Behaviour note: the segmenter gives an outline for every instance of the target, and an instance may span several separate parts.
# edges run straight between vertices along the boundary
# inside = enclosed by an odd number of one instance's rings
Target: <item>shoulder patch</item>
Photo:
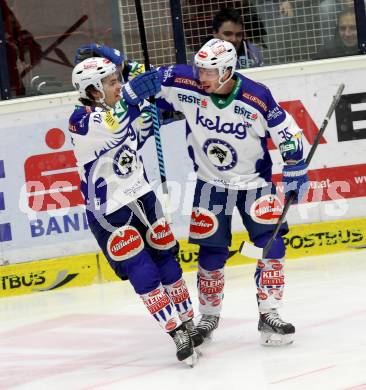
[[[266,112],[268,111],[268,107],[261,99],[256,96],[253,95],[246,92],[245,92],[241,95],[245,98],[256,104],[260,107]]]
[[[175,83],[180,84],[194,86],[192,87],[200,88],[200,87],[197,82],[191,79],[182,77],[176,77],[174,80]]]

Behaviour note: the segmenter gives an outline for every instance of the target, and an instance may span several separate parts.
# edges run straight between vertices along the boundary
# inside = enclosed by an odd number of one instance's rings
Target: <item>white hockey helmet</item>
[[[220,77],[220,85],[222,82],[222,78],[227,70],[230,68],[231,72],[230,76],[225,82],[231,79],[235,71],[236,66],[237,62],[237,55],[236,50],[232,43],[223,40],[217,39],[211,39],[201,47],[201,48],[196,54],[194,58],[194,65],[198,68],[213,69],[217,69]]]
[[[75,66],[72,73],[72,83],[75,89],[78,90],[81,98],[89,99],[86,92],[86,88],[93,85],[96,90],[101,92],[104,97],[98,101],[102,103],[104,101],[105,95],[103,89],[102,80],[110,75],[116,73],[117,69],[115,64],[105,58],[97,57],[92,57],[87,59],[86,59]]]

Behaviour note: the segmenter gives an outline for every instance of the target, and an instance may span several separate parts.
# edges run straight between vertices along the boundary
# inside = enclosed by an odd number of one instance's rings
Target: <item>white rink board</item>
[[[76,93],[70,93],[37,98],[0,102],[0,145],[2,152],[0,163],[4,165],[3,176],[0,180],[0,190],[4,199],[4,209],[0,211],[0,224],[6,226],[0,246],[0,261],[13,263],[45,258],[65,256],[85,252],[97,251],[97,246],[85,223],[83,207],[60,208],[56,211],[35,211],[29,208],[25,188],[26,176],[25,163],[28,158],[36,156],[37,163],[32,167],[50,178],[50,159],[61,166],[65,157],[70,158],[71,143],[68,137],[67,122],[76,100]],[[250,70],[245,72],[248,77],[266,83],[278,102],[301,101],[310,116],[319,128],[340,82],[346,83],[344,95],[366,93],[365,68],[365,57],[293,65]],[[171,184],[174,230],[178,238],[186,238],[195,178],[186,150],[184,120],[163,127],[161,131],[167,168],[167,176]],[[333,115],[325,134],[326,143],[320,145],[311,165],[311,169],[335,168],[337,172],[342,172],[350,180],[354,180],[354,175],[358,174],[361,181],[366,173],[361,168],[354,173],[348,166],[365,164],[366,138],[353,141],[339,142],[335,119]],[[338,202],[326,201],[294,206],[290,211],[288,220],[292,224],[351,218],[366,216],[365,197],[366,180],[358,186],[353,186],[347,200]],[[144,158],[148,174],[155,188],[160,183],[154,142],[150,139],[144,148]],[[65,142],[60,148],[52,149],[44,142],[49,129],[59,128],[66,136]],[[275,174],[281,172],[281,160],[278,151],[271,151]],[[234,230],[239,231],[243,229],[239,217],[234,217]],[[39,229],[31,229],[30,220],[39,220]],[[55,180],[61,172],[53,167]],[[309,143],[305,141],[306,152],[310,148]],[[53,153],[59,153],[59,161],[56,156],[49,157]],[[67,172],[72,172],[75,168],[67,167]]]

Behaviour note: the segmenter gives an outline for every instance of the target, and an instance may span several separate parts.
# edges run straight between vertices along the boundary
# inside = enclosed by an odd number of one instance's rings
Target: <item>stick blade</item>
[[[255,259],[259,259],[263,258],[263,248],[256,247],[256,246],[250,243],[245,241],[242,245],[240,251],[240,253],[244,256]]]

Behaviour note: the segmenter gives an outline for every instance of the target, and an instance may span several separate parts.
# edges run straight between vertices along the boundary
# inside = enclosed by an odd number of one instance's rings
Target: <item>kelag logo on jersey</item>
[[[237,163],[237,153],[233,147],[228,143],[222,140],[218,139],[207,139],[203,147],[203,149],[208,158],[214,166],[216,166],[218,170],[223,171],[232,169]]]
[[[178,99],[182,102],[190,103],[192,104],[196,104],[202,108],[206,108],[207,106],[207,100],[198,98],[197,97],[192,95],[178,94]]]
[[[221,123],[221,119],[220,116],[215,116],[215,121],[209,118],[207,118],[203,115],[200,115],[200,110],[201,109],[197,108],[196,115],[196,124],[218,133],[232,134],[238,139],[242,139],[246,138],[247,132],[246,130],[248,126],[244,123],[240,123],[236,124],[228,122]]]

